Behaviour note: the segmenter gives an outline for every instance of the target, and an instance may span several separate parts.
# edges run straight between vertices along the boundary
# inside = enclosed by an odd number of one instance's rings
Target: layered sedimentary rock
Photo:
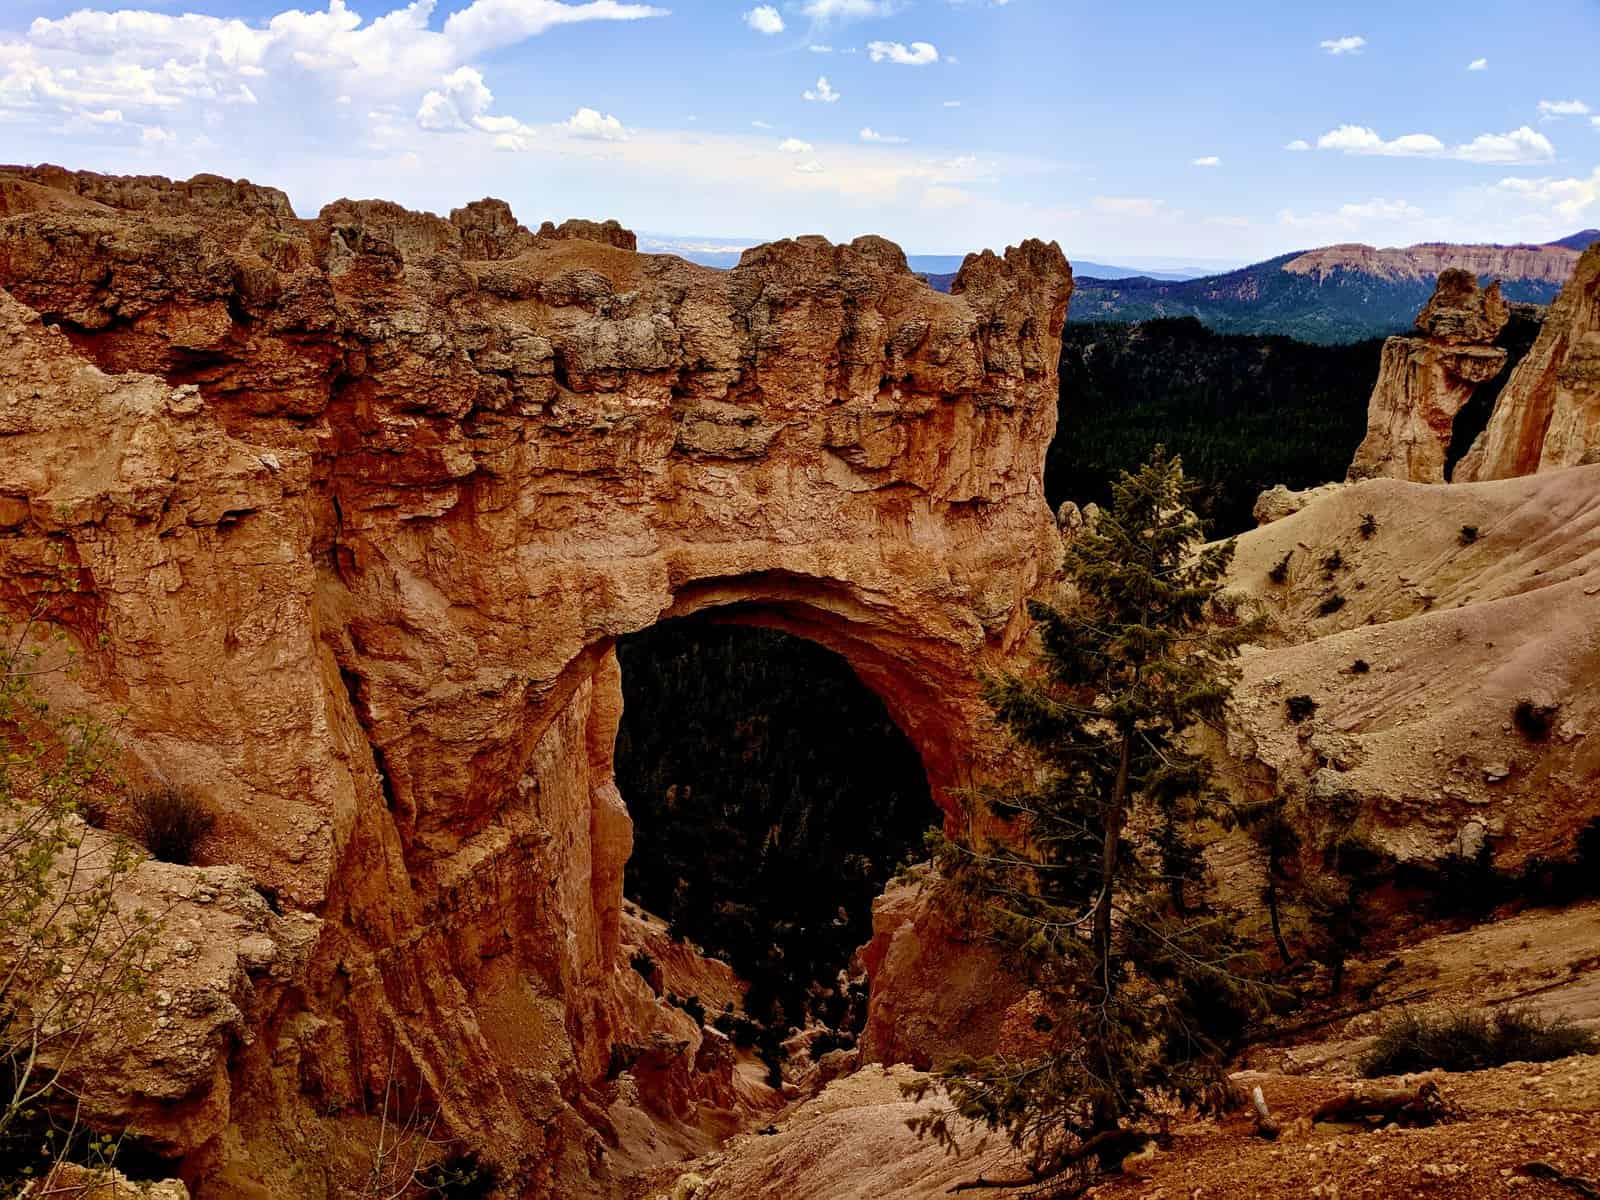
[[[1319,277],[1339,271],[1352,271],[1387,280],[1417,280],[1425,282],[1447,271],[1463,271],[1474,276],[1564,284],[1574,271],[1580,252],[1562,244],[1504,246],[1440,243],[1424,243],[1402,248],[1378,248],[1356,242],[1319,248],[1289,259],[1281,268],[1288,273]]]
[[[1440,274],[1434,293],[1415,320],[1419,336],[1391,337],[1384,343],[1379,376],[1370,400],[1367,432],[1351,463],[1349,479],[1387,477],[1442,484],[1454,419],[1479,385],[1495,377],[1506,363],[1507,352],[1493,343],[1511,315],[1494,282],[1482,290],[1469,270],[1449,269]]]
[[[1536,343],[1516,369],[1498,398],[1490,423],[1458,465],[1453,477],[1457,481],[1498,479],[1580,464],[1600,453],[1600,244],[1586,250],[1572,277],[1551,308]]]
[[[63,560],[81,586],[50,615],[81,649],[82,670],[62,698],[110,714],[137,770],[203,792],[222,815],[208,859],[237,864],[281,910],[316,915],[316,936],[283,982],[232,1039],[208,1043],[183,1102],[227,1121],[160,1131],[198,1195],[326,1195],[337,1182],[296,1165],[305,1143],[361,1159],[349,1122],[391,1084],[442,1111],[442,1128],[504,1164],[511,1184],[529,1195],[599,1195],[607,1189],[611,1047],[638,1035],[639,975],[618,958],[619,908],[631,828],[610,772],[621,699],[613,641],[665,617],[707,612],[800,632],[844,654],[918,747],[939,798],[980,774],[978,671],[1013,651],[1026,627],[1024,604],[1056,567],[1060,542],[1039,481],[1056,414],[1056,362],[1072,277],[1058,248],[1037,243],[968,258],[949,296],[928,290],[887,241],[801,239],[753,249],[728,273],[637,254],[615,223],[526,228],[494,201],[438,218],[378,202],[339,202],[303,222],[275,190],[203,176],[187,183],[0,169],[0,607],[29,605]],[[89,1110],[115,1117],[122,1100],[87,1080]]]

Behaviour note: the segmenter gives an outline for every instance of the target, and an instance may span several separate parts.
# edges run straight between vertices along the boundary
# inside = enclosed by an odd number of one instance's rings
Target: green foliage
[[[1506,1008],[1491,1013],[1459,1009],[1433,1018],[1408,1012],[1384,1027],[1362,1064],[1363,1073],[1370,1078],[1440,1069],[1447,1071],[1469,1071],[1485,1069],[1513,1062],[1547,1062],[1578,1054],[1600,1054],[1600,1036],[1578,1027],[1565,1017],[1545,1017],[1528,1008]]]
[[[856,948],[870,938],[871,902],[937,816],[919,755],[842,658],[811,642],[766,629],[696,622],[665,623],[620,643],[625,708],[616,749],[617,780],[635,823],[635,849],[625,879],[630,897],[670,920],[673,930],[729,962],[751,984],[746,1003],[750,1016],[781,1031],[813,1015],[829,1024],[848,1017],[836,981]]]
[[[417,1181],[427,1195],[436,1196],[443,1200],[485,1200],[492,1193],[499,1182],[499,1172],[492,1164],[482,1161],[475,1152],[456,1153],[426,1166],[419,1172]]]
[[[97,796],[116,787],[113,744],[105,728],[91,719],[56,712],[37,690],[40,678],[73,669],[64,638],[48,633],[50,617],[76,588],[75,572],[63,565],[48,582],[25,619],[14,625],[0,621],[0,1086],[0,1189],[69,1155],[85,1162],[103,1162],[116,1142],[79,1126],[64,1086],[86,1043],[145,982],[145,960],[159,923],[152,914],[119,901],[120,885],[140,860],[137,850],[120,837],[90,831],[82,816]]]
[[[1288,697],[1285,702],[1286,715],[1289,721],[1296,724],[1302,723],[1310,719],[1318,709],[1318,704],[1311,696],[1302,694]]]
[[[1181,456],[1197,492],[1192,506],[1223,535],[1254,528],[1253,506],[1261,491],[1280,483],[1299,490],[1342,477],[1364,432],[1368,399],[1379,369],[1380,341],[1347,346],[1313,346],[1284,337],[1230,336],[1211,332],[1191,318],[1147,321],[1140,324],[1072,324],[1066,329],[1061,359],[1058,434],[1047,455],[1046,495],[1053,506],[1065,501],[1109,503],[1110,481],[1148,459],[1154,447],[1162,443]]]
[[[1530,742],[1543,742],[1548,740],[1553,729],[1555,719],[1559,712],[1559,705],[1541,705],[1528,698],[1522,698],[1514,706],[1512,716],[1513,722],[1519,733]]]
[[[992,847],[959,837],[942,845],[938,858],[952,904],[969,909],[974,927],[987,927],[1046,1007],[1039,1052],[1025,1058],[956,1061],[938,1075],[959,1115],[1003,1130],[1024,1154],[1033,1180],[1080,1181],[1094,1146],[1109,1145],[1103,1136],[1147,1114],[1156,1095],[1202,1105],[1223,1095],[1227,1049],[1262,1000],[1256,957],[1234,933],[1228,914],[1208,910],[1200,895],[1199,825],[1226,812],[1206,760],[1189,749],[1185,736],[1198,725],[1220,722],[1236,671],[1232,661],[1257,624],[1239,620],[1220,595],[1233,544],[1202,546],[1202,526],[1188,507],[1181,465],[1160,451],[1150,464],[1115,484],[1111,506],[1069,545],[1064,566],[1074,596],[1063,607],[1033,606],[1040,650],[1037,674],[993,680],[988,697],[998,719],[1041,766],[1033,778],[985,794],[991,813],[1011,824],[1012,836]],[[935,1114],[918,1123],[925,1134],[950,1140],[949,1114]]]
[[[129,806],[134,834],[156,860],[181,865],[195,864],[199,848],[214,827],[215,820],[202,798],[182,788],[164,787],[137,792],[131,797]]]

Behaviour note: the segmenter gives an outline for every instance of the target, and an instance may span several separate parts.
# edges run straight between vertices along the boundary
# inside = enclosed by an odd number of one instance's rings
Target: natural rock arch
[[[264,975],[241,960],[223,988],[241,1019],[195,1027],[207,1050],[184,1106],[157,1106],[138,1118],[213,1174],[252,1170],[249,1130],[315,1118],[381,1089],[389,1049],[442,1103],[452,1127],[519,1155],[549,1191],[598,1170],[592,1099],[623,1011],[612,980],[627,821],[609,772],[617,718],[614,640],[663,618],[707,611],[797,631],[843,653],[920,750],[937,795],[980,768],[978,671],[1011,655],[1026,631],[1025,603],[1053,576],[1060,546],[1041,488],[1042,460],[1055,426],[1059,339],[1072,279],[1059,249],[1037,243],[968,258],[949,296],[928,289],[887,241],[806,238],[754,249],[729,273],[634,253],[626,230],[581,222],[531,233],[491,201],[439,218],[373,202],[338,202],[312,221],[295,220],[281,193],[227,181],[109,180],[48,169],[0,171],[0,385],[10,438],[0,439],[0,605],[23,604],[53,548],[66,551],[85,588],[57,617],[86,650],[74,703],[128,710],[121,732],[143,770],[203,788],[223,811],[216,857],[241,864],[292,913],[310,950]]]

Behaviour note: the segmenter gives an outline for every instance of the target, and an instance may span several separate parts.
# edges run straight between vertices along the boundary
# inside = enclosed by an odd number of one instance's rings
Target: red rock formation
[[[1416,326],[1421,336],[1388,338],[1384,344],[1379,377],[1369,402],[1368,431],[1351,464],[1348,479],[1387,477],[1442,484],[1454,419],[1478,385],[1491,379],[1504,367],[1508,352],[1492,343],[1510,317],[1496,282],[1481,291],[1472,272],[1452,268],[1440,274],[1434,293],[1417,318]]]
[[[199,1195],[303,1195],[293,1142],[354,1136],[330,1114],[360,1112],[391,1080],[441,1108],[449,1133],[486,1148],[527,1196],[603,1194],[609,1048],[627,1029],[635,972],[618,958],[621,874],[632,836],[609,766],[620,706],[614,639],[663,618],[708,610],[809,635],[845,655],[918,747],[940,798],[979,772],[977,671],[1012,650],[1025,630],[1024,601],[1054,569],[1060,545],[1039,481],[1056,411],[1056,365],[1071,276],[1058,248],[1037,243],[969,258],[948,296],[927,289],[887,241],[801,239],[753,249],[726,274],[632,252],[625,230],[583,223],[530,233],[492,201],[440,218],[377,202],[340,202],[301,222],[279,192],[224,180],[112,180],[45,169],[0,172],[0,606],[23,605],[55,552],[79,569],[84,591],[56,616],[84,652],[76,703],[127,714],[118,727],[134,759],[209,796],[222,815],[213,857],[241,865],[285,907],[321,917],[316,944],[270,1013],[212,1055],[209,1104],[230,1114],[226,1136],[202,1127],[171,1138]],[[116,1107],[88,1081],[90,1106]]]
[[[1587,249],[1571,279],[1552,306],[1535,344],[1511,376],[1497,401],[1489,425],[1457,467],[1455,481],[1499,479],[1581,464],[1600,452],[1600,244]]]

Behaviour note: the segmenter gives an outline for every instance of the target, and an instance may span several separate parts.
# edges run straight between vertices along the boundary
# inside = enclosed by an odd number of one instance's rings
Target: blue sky
[[[120,172],[239,175],[284,187],[305,215],[338,196],[381,196],[439,212],[489,193],[509,200],[523,221],[612,216],[637,229],[757,240],[813,231],[838,239],[876,231],[917,252],[957,252],[1034,235],[1059,239],[1071,258],[1238,262],[1332,241],[1547,240],[1600,221],[1600,2],[1450,4],[1090,3],[1068,0],[670,0],[297,0],[144,0],[6,0],[0,15],[0,159]]]

